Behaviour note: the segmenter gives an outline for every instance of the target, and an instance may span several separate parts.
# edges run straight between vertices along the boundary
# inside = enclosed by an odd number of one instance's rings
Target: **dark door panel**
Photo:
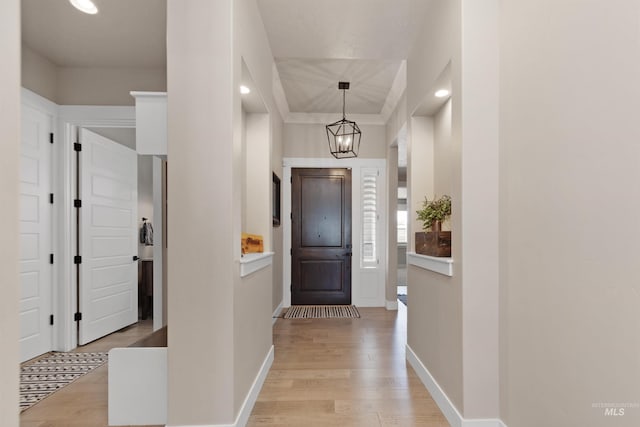
[[[351,304],[351,171],[347,169],[292,169],[292,304]]]
[[[342,220],[344,176],[300,176],[300,196],[301,200],[300,215],[301,246],[307,248],[324,247],[343,248]]]

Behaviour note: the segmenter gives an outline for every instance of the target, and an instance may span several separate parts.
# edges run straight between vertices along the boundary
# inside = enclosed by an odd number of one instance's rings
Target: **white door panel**
[[[138,317],[137,302],[137,287],[138,267],[132,256],[137,255],[137,152],[85,129],[80,129],[80,137],[82,145],[80,171],[80,191],[82,201],[80,235],[80,253],[82,257],[80,272],[80,295],[82,319],[80,323],[80,345],[84,344],[136,322]]]
[[[49,259],[52,246],[51,238],[52,230],[52,206],[49,201],[49,194],[51,190],[51,163],[52,149],[49,140],[49,134],[51,130],[51,119],[48,115],[28,106],[22,106],[22,127],[20,181],[20,267],[21,286],[20,307],[20,339],[21,361],[27,360],[52,350],[52,327],[49,322],[52,311],[52,266]]]

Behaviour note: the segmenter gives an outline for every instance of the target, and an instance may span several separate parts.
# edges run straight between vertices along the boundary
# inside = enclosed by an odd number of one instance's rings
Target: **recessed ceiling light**
[[[248,94],[252,91],[246,86],[242,85],[240,87],[240,93],[243,94]]]
[[[97,14],[98,10],[95,4],[90,0],[69,0],[72,5],[77,9],[87,14]]]
[[[445,89],[441,89],[437,91],[436,91],[434,95],[439,98],[443,98],[448,96],[451,93],[447,90]]]

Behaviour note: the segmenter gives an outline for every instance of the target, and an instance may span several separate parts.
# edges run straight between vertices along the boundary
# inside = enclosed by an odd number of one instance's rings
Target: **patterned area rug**
[[[356,307],[352,305],[304,305],[300,306],[291,306],[284,316],[285,319],[299,319],[322,318],[359,318],[360,315]]]
[[[108,354],[103,352],[89,353],[51,353],[21,367],[20,380],[20,408],[21,412],[27,409],[51,394],[57,391],[89,372],[104,364],[108,359]]]

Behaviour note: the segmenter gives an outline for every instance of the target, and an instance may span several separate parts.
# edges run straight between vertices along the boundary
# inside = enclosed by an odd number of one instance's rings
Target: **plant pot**
[[[419,254],[438,257],[451,257],[451,231],[432,231],[430,232],[415,232],[415,252]]]

